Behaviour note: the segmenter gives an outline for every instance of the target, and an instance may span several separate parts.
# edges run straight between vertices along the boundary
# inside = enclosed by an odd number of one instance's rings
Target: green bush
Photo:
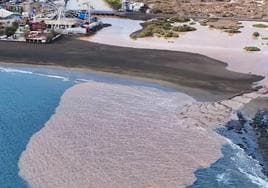
[[[122,4],[122,1],[120,0],[105,0],[111,7],[117,10],[121,8]]]
[[[16,28],[17,30],[19,26],[19,23],[17,22],[13,22],[12,25],[12,27]]]
[[[6,27],[5,30],[5,36],[6,34],[8,38],[9,37],[13,35],[14,35],[17,30],[17,28],[15,27]]]
[[[152,33],[155,33],[160,35],[164,35],[165,33],[166,32],[162,29],[158,27],[156,27],[152,29]]]
[[[237,29],[227,29],[229,30],[225,30],[224,32],[231,33],[241,33],[241,31]]]
[[[259,32],[254,32],[252,35],[252,36],[257,37],[261,36],[260,35]]]
[[[167,32],[164,36],[166,38],[171,38],[173,37],[176,38],[180,36],[178,34],[171,31]]]
[[[249,51],[261,51],[261,49],[257,47],[249,46],[250,47],[245,47],[244,50]]]
[[[172,27],[173,26],[169,23],[164,23],[162,26],[162,28],[166,30],[170,30]]]
[[[5,30],[4,29],[0,29],[0,36],[3,35],[5,35]]]
[[[174,26],[171,23],[170,19],[164,18],[157,18],[157,19],[145,22],[146,23],[141,24],[143,28],[143,29],[137,32],[131,34],[130,37],[134,39],[148,37],[155,36],[168,38],[172,37],[176,38],[180,36],[175,32],[180,31],[184,31],[184,32],[188,31],[192,31],[196,30],[196,28],[186,25],[186,24],[182,26],[176,27],[174,30]]]
[[[268,28],[268,25],[264,24],[254,24],[253,27],[260,28]]]
[[[189,26],[185,24],[181,26],[177,26],[173,27],[173,29],[171,30],[178,32],[184,32],[195,31],[196,29],[196,28]]]
[[[181,22],[181,23],[185,22],[189,22],[191,20],[188,18],[176,16],[172,17],[169,19],[171,22]]]
[[[137,37],[141,38],[148,37],[152,37],[153,35],[152,31],[150,30],[144,30],[140,32],[137,36]]]

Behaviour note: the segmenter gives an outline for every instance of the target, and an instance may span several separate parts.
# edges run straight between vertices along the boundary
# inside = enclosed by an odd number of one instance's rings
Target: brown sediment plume
[[[184,104],[194,102],[192,98],[187,95],[139,87],[132,87],[120,85],[91,82],[75,86],[65,93],[58,108],[56,113],[42,130],[33,137],[20,160],[20,175],[33,187],[131,187],[184,187],[192,183],[195,178],[193,172],[196,168],[206,167],[221,156],[220,150],[223,140],[216,137],[211,130],[199,131],[194,128],[183,128],[179,122],[176,112]]]
[[[191,184],[195,179],[193,172],[198,168],[207,167],[221,157],[221,147],[226,141],[212,130],[222,123],[227,122],[234,111],[245,103],[261,94],[260,91],[236,97],[232,99],[215,103],[203,103],[195,102],[185,95],[172,92],[168,92],[140,87],[133,87],[121,85],[91,82],[74,86],[65,93],[55,115],[51,118],[47,124],[40,132],[33,136],[26,150],[20,160],[20,174],[33,187],[82,187],[117,187],[140,187],[164,187],[171,188],[184,187]]]

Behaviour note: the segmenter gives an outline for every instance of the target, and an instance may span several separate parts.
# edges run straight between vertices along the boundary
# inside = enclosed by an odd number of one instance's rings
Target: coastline
[[[137,31],[142,28],[140,24],[144,21],[136,21],[124,19],[106,18],[102,18],[104,22],[112,23],[112,27],[106,28],[95,35],[88,37],[82,37],[81,40],[103,44],[128,47],[144,49],[157,49],[174,51],[198,53],[224,62],[228,64],[227,69],[236,72],[261,75],[267,77],[259,83],[263,85],[268,85],[268,68],[265,61],[268,57],[268,50],[267,41],[260,39],[263,37],[268,36],[268,29],[255,28],[251,25],[258,23],[263,23],[265,22],[243,21],[241,23],[244,27],[240,29],[242,33],[234,34],[230,34],[216,29],[208,28],[208,26],[202,26],[198,23],[192,26],[198,29],[192,32],[183,33],[179,33],[179,38],[175,38],[166,39],[155,37],[140,38],[136,40],[130,39],[130,34]],[[243,48],[250,45],[257,46],[262,49],[261,52],[253,53],[245,52]],[[252,37],[252,33],[256,31],[260,33],[261,37],[257,38]]]
[[[209,115],[204,117],[202,114],[204,109],[202,106],[199,110],[199,107],[200,105],[205,107],[210,105],[210,103],[197,103],[197,106],[195,105],[186,106],[186,110],[190,112],[193,112],[193,114],[188,114],[185,116],[191,119],[188,119],[188,120],[183,117],[181,117],[181,115],[176,120],[177,123],[180,124],[180,120],[184,119],[183,121],[189,122],[188,125],[188,127],[185,127],[181,125],[179,127],[186,130],[187,132],[189,131],[189,127],[192,127],[192,130],[190,129],[194,133],[201,133],[206,139],[210,134],[209,139],[217,139],[212,142],[216,144],[219,140],[223,139],[224,141],[224,138],[220,138],[220,136],[216,134],[213,130],[213,128],[217,127],[217,125],[219,125],[229,120],[229,116],[230,110],[229,112],[228,110],[226,115],[224,115],[225,113],[222,107],[216,105],[216,109],[209,107],[208,110],[210,110],[204,113],[208,115]],[[211,158],[209,159],[210,161],[206,163],[202,162],[202,168],[204,168],[209,167],[211,163],[213,163],[222,157],[221,150],[221,148],[222,144],[221,144],[217,147],[213,147],[210,145],[205,144],[208,146],[209,152],[212,152],[211,149],[215,149],[213,152],[213,159]],[[34,139],[40,135],[41,134],[42,135],[46,129],[47,128],[43,128],[43,129],[32,137],[30,142],[25,152],[26,152],[28,156],[30,154],[31,158],[30,156],[29,160],[24,160],[24,163],[30,162],[31,160],[35,160],[40,158],[40,155],[38,154],[39,157],[34,157],[35,154],[32,152],[29,153],[29,149],[32,142],[35,142],[36,139]],[[188,183],[183,184],[179,184],[182,185],[178,187],[182,187],[189,186],[194,182],[195,178],[193,175],[194,175],[194,171],[198,168],[200,168],[199,164],[198,167],[193,167],[191,168],[193,169],[188,172],[191,173],[186,176],[189,177],[184,180],[180,180],[179,183],[185,182],[187,180]],[[32,181],[30,179],[29,181],[29,176],[31,176],[31,170],[25,170],[31,165],[26,165],[26,169],[24,165],[24,167],[22,167],[22,170],[20,174],[22,176],[27,180],[30,182]],[[56,116],[57,118],[59,114],[61,114],[62,113],[58,112],[58,108],[62,108],[62,100],[60,103],[60,106],[58,107],[56,112],[47,123],[46,126],[48,125],[52,126],[50,124],[51,121],[50,120],[54,118]],[[66,128],[62,129],[55,128],[54,126],[52,127],[53,131],[46,135],[50,137],[52,136],[53,138],[54,134],[51,133],[55,131],[54,128],[58,130],[59,131],[59,135],[60,134],[66,135],[65,134],[63,130]],[[222,101],[224,105],[231,105],[231,108],[234,108],[237,104],[237,102],[231,103]],[[73,107],[77,106],[77,108],[81,108],[81,105],[77,103],[74,105],[75,104],[71,105],[74,106],[71,108],[68,107],[68,109],[74,110],[78,112],[79,115],[78,109],[77,110],[73,109]],[[215,123],[214,119],[213,121],[210,119],[205,119],[207,118],[211,118],[210,116],[209,114],[212,113],[216,113],[217,115],[213,115],[212,117],[217,119]],[[204,124],[196,125],[196,120],[197,120],[204,123],[207,126],[202,128],[203,125],[204,127]],[[245,102],[249,99],[234,99],[234,101],[243,101]],[[54,125],[60,125],[61,120],[57,120]],[[74,130],[69,130],[71,135],[74,135],[76,131]],[[178,109],[176,109],[177,113],[181,114],[185,112],[182,112]],[[92,97],[88,96],[90,97],[90,100],[86,100],[87,102],[86,103],[90,102],[92,99],[93,101]],[[80,98],[78,93],[77,93],[73,96]],[[32,178],[34,179],[38,179],[38,181],[42,181],[42,178]],[[228,119],[226,119],[223,121],[222,121],[221,117],[225,117]],[[35,166],[38,168],[41,168],[41,170],[43,173],[43,167],[41,167],[37,167],[38,165]],[[84,118],[88,116],[93,113],[90,113],[86,116],[82,115]],[[87,83],[89,84],[88,87],[90,88],[93,86],[90,86],[91,82]],[[121,89],[118,89],[118,92],[122,93]],[[54,164],[52,169],[51,170],[55,168],[56,169],[54,162],[53,164]],[[27,171],[29,174],[24,177],[25,173],[27,174]],[[76,177],[80,180],[81,180],[82,177]],[[58,176],[59,178],[62,177],[59,173]],[[47,182],[49,182],[43,179],[45,184]],[[154,105],[151,105],[150,108],[154,107],[155,103]],[[250,96],[253,94],[244,94]],[[21,160],[23,160],[25,158],[22,156]],[[82,169],[83,173],[88,173],[83,170]],[[36,174],[38,177],[38,174],[42,174],[41,172]],[[12,65],[7,63],[6,66]],[[59,67],[58,70],[60,70],[63,68]],[[79,144],[82,142],[78,141],[77,143]],[[43,152],[43,149],[39,148],[42,150],[39,152]],[[85,90],[89,90],[85,87],[84,88]],[[83,94],[81,94],[81,96],[86,96]],[[238,98],[241,96],[238,96],[234,98]],[[192,110],[187,110],[188,108],[188,107]],[[205,128],[206,131],[204,132],[203,133],[204,129]],[[193,144],[198,146],[198,143],[195,144]],[[34,149],[35,152],[38,152],[36,151],[38,150]],[[15,66],[18,64],[12,64]],[[177,103],[174,103],[174,105],[177,105]],[[51,140],[46,138],[45,140]],[[85,149],[81,149],[82,152]],[[208,152],[207,152],[205,156],[207,156]],[[56,153],[52,152],[53,155]],[[37,164],[39,163],[39,162],[35,163],[34,164]],[[70,178],[70,182],[72,179],[73,178]],[[102,90],[102,88],[98,88],[101,90]],[[79,90],[82,92],[85,92],[81,90]],[[77,87],[80,87],[78,84]],[[42,166],[42,165],[41,161],[40,164]],[[69,69],[65,69],[63,70],[67,70]],[[170,97],[166,97],[164,98],[168,98]],[[155,120],[158,118],[154,118]],[[89,122],[87,121],[85,120],[85,122]],[[79,119],[81,118],[76,117]],[[71,148],[70,153],[72,150]],[[72,112],[71,112],[72,114],[74,113]],[[70,117],[72,117],[71,114]],[[44,141],[45,143],[47,142],[45,141]],[[211,143],[211,142],[212,141],[208,142]],[[40,144],[37,145],[40,146]],[[79,148],[79,146],[76,147]],[[69,168],[67,167],[66,167],[67,169]],[[78,174],[78,172],[75,173]],[[75,183],[75,182],[76,181],[72,182]],[[27,66],[29,65],[24,65]],[[64,93],[64,95],[63,98],[65,95]],[[133,97],[128,97],[131,98]],[[81,102],[84,103],[86,102]],[[218,114],[217,113],[221,112]],[[220,116],[220,119],[217,118],[219,118]],[[188,162],[191,163],[193,162]],[[62,166],[63,168],[63,163]]]
[[[197,146],[205,148],[206,154],[202,155],[200,162],[192,156],[193,161],[188,161],[187,165],[191,163],[196,166],[185,169],[187,178],[175,181],[168,187],[175,185],[181,187],[191,185],[195,179],[193,172],[198,168],[206,168],[223,156],[221,149],[225,139],[216,134],[213,129],[229,121],[238,109],[256,96],[251,94],[259,91],[252,89],[253,84],[263,77],[238,73],[226,70],[226,64],[222,62],[199,54],[179,52],[171,52],[164,50],[157,50],[126,48],[84,42],[73,39],[60,42],[66,49],[58,49],[59,45],[39,46],[28,45],[20,48],[20,52],[11,50],[16,46],[1,47],[0,58],[6,61],[6,67],[29,64],[36,66],[61,69],[95,73],[100,74],[108,72],[110,76],[115,76],[123,75],[122,78],[137,79],[141,81],[149,81],[153,83],[171,86],[179,91],[190,95],[199,101],[207,101],[186,105],[182,109],[176,108],[178,115],[172,128],[183,129],[184,133],[201,134],[199,138],[206,139],[212,139],[213,141],[204,140],[204,146],[200,143],[192,144],[191,147]],[[111,185],[118,186],[115,181],[111,180],[109,175],[102,176],[107,182],[101,181],[90,175],[92,182],[87,182],[79,173],[85,174],[92,173],[82,167],[86,162],[78,162],[85,151],[92,153],[87,146],[87,141],[77,140],[77,136],[91,138],[92,132],[88,133],[87,125],[83,125],[82,121],[70,123],[70,129],[65,130],[67,123],[62,128],[63,117],[69,113],[74,114],[76,120],[90,117],[94,112],[89,112],[85,115],[79,116],[79,109],[89,110],[90,106],[83,107],[84,104],[91,103],[96,94],[87,99],[83,97],[95,90],[107,89],[106,93],[112,92],[114,86],[104,86],[100,83],[89,82],[84,84],[80,84],[69,90],[75,91],[75,95],[68,90],[63,96],[63,101],[66,95],[70,98],[60,103],[55,114],[51,118],[43,129],[32,137],[28,146],[21,159],[20,165],[22,170],[20,174],[35,185],[48,182],[46,178],[55,179],[53,187],[62,181],[66,186],[79,184],[82,186],[93,182],[98,182],[102,185]],[[62,148],[61,144],[66,142],[67,134],[74,137],[69,146],[63,151],[52,151],[57,147]],[[45,167],[39,160],[42,155],[49,158],[55,157],[56,161],[43,159],[53,166]],[[82,125],[86,134],[78,131],[71,126]],[[52,177],[45,177],[41,175],[47,170],[56,175]],[[175,170],[180,177],[184,177],[183,171]],[[168,186],[165,184],[148,182],[152,185]],[[116,91],[116,95],[122,95],[121,88]],[[74,99],[79,101],[74,104],[67,104]],[[151,102],[150,109],[154,109],[155,102]],[[90,169],[102,174],[101,169]],[[185,168],[184,164],[179,164],[178,169]],[[78,170],[71,171],[67,164]],[[131,95],[137,90],[132,90],[129,98],[136,97]],[[115,146],[119,144],[113,138],[109,143],[116,142]],[[74,155],[73,148],[77,149],[78,155]],[[59,139],[56,146],[52,139]],[[63,152],[67,152],[66,157],[62,158]],[[107,102],[111,108],[115,104]],[[56,163],[63,159],[62,165]],[[117,173],[118,168],[117,164],[114,169]],[[66,179],[71,173],[74,178],[70,177]],[[206,103],[212,100],[216,103]],[[136,132],[139,137],[142,132]],[[206,144],[213,142],[214,146]],[[41,145],[45,148],[35,148]],[[115,120],[111,119],[106,125]],[[96,131],[94,123],[92,129]],[[68,171],[59,173],[63,169]],[[117,161],[116,154],[109,158],[115,157]],[[85,119],[85,123],[91,121]],[[37,164],[34,167],[29,164]],[[128,86],[122,84],[123,88]],[[67,111],[65,105],[69,106]],[[177,129],[176,133],[182,131]],[[36,170],[41,172],[35,174]],[[131,129],[135,128],[134,123]],[[51,143],[46,142],[51,139]],[[148,139],[144,142],[148,144]],[[208,156],[210,153],[214,157]],[[59,138],[54,137],[58,134]],[[158,119],[153,117],[154,121]],[[32,160],[38,160],[32,163]],[[141,177],[137,179],[144,180]],[[197,153],[202,151],[196,150]],[[99,165],[103,164],[99,161]],[[80,88],[78,93],[77,88]]]
[[[211,95],[205,99],[218,100],[231,97],[243,91],[251,90],[253,83],[263,78],[259,76],[236,73],[226,70],[226,64],[199,54],[161,50],[139,49],[110,46],[82,41],[75,39],[69,38],[54,44],[46,45],[47,46],[29,44],[23,45],[13,43],[11,44],[3,42],[0,48],[1,51],[0,58],[2,62],[22,64],[41,65],[50,65],[63,66],[69,68],[78,68],[125,75],[152,79],[171,83],[172,85],[176,85],[186,93],[191,94],[191,89],[198,90],[205,90],[205,94]],[[198,98],[198,95],[193,96]]]
[[[165,40],[154,37],[135,40],[129,40],[129,35],[140,28],[141,18],[146,20],[157,15],[148,14],[125,14],[126,19],[131,16],[134,20],[103,18],[104,22],[111,21],[113,27],[106,28],[92,36],[80,38],[66,37],[61,41],[48,45],[22,44],[10,42],[0,42],[0,73],[12,76],[22,73],[30,77],[41,76],[41,80],[49,80],[54,83],[53,79],[65,86],[55,95],[49,93],[59,88],[49,87],[39,93],[45,96],[46,92],[53,97],[57,97],[50,109],[42,112],[43,104],[36,101],[37,108],[32,114],[40,111],[42,115],[49,112],[48,117],[29,136],[16,167],[19,172],[15,175],[27,182],[27,186],[42,188],[52,187],[63,188],[113,187],[118,188],[158,188],[205,187],[209,188],[230,186],[250,188],[268,187],[268,179],[262,173],[262,160],[249,152],[252,148],[246,146],[248,137],[253,133],[259,134],[258,130],[250,132],[246,123],[241,130],[240,110],[253,117],[260,105],[267,107],[268,101],[259,100],[268,92],[268,68],[266,60],[268,56],[268,44],[261,44],[260,39],[256,40],[251,38],[253,30],[251,22],[243,21],[242,34],[232,36],[217,30],[211,30],[196,23],[197,32],[179,33],[179,38]],[[92,6],[95,10],[112,10],[105,0],[92,0],[89,5],[88,0],[70,0],[65,8],[73,10],[87,9]],[[247,45],[255,45],[261,48],[261,52],[247,53],[242,49]],[[260,152],[265,152],[267,159],[266,140],[262,140],[258,139],[251,141],[261,144]],[[28,103],[17,109],[21,110],[36,98],[26,94],[23,102],[29,100]],[[27,132],[30,114],[21,120],[28,124],[18,131]],[[268,38],[268,30],[261,30],[254,28],[263,37]],[[38,96],[38,89],[31,88],[26,91]],[[37,88],[43,89],[46,85],[36,83]],[[43,97],[40,101],[45,103],[51,100]],[[6,143],[7,147],[13,147],[13,144]],[[241,139],[241,143],[235,141],[237,137]],[[31,118],[40,119],[38,114]],[[253,143],[253,150],[257,150]],[[16,140],[21,136],[16,135]],[[24,84],[18,84],[23,88]],[[13,133],[15,129],[8,132]]]
[[[0,170],[0,183],[1,187],[15,187],[26,188],[27,184],[18,174],[18,163],[21,153],[25,150],[27,145],[33,134],[42,129],[47,120],[54,114],[56,108],[59,104],[60,98],[67,88],[73,87],[73,83],[46,76],[35,76],[35,75],[17,72],[5,72],[0,69],[0,112],[1,116],[0,133],[1,137]]]

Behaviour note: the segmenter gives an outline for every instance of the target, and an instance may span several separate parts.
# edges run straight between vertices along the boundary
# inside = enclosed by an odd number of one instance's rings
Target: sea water
[[[27,187],[26,183],[18,176],[18,161],[21,154],[26,148],[26,146],[31,136],[42,128],[46,122],[54,112],[59,103],[61,96],[67,88],[71,87],[74,83],[70,81],[64,81],[60,79],[31,74],[25,71],[15,71],[12,69],[0,69],[0,188],[22,188]]]
[[[77,83],[92,80],[111,83],[117,83],[131,85],[143,85],[145,82],[134,81],[90,73],[59,71],[61,70],[25,68],[19,70],[0,67],[0,188],[22,188],[27,187],[27,183],[18,175],[18,161],[22,153],[26,148],[28,142],[32,135],[39,131],[45,124],[54,112],[59,103],[61,97],[65,90]],[[195,188],[240,187],[248,188],[261,187],[268,187],[267,179],[261,171],[261,168],[257,161],[248,156],[242,149],[230,142],[222,148],[223,157],[206,169],[200,169],[195,172],[197,179],[194,184],[189,187]],[[155,87],[162,89],[167,89],[158,85],[146,83],[146,86]]]
[[[209,167],[210,168],[200,169],[195,172],[197,179],[192,186],[189,186],[189,188],[268,188],[268,180],[263,173],[258,161],[257,161],[246,154],[245,151],[238,146],[231,142],[228,144],[224,145],[222,149],[223,157]]]

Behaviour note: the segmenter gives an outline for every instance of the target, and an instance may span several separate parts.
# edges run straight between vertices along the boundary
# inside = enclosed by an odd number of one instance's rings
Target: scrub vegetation
[[[179,37],[179,32],[185,32],[194,31],[197,29],[187,24],[179,25],[174,24],[177,23],[185,23],[190,21],[190,19],[181,17],[172,17],[170,18],[160,18],[148,21],[142,24],[142,29],[138,31],[131,34],[131,38],[135,39],[140,38],[158,36],[158,37],[171,38],[175,38]]]
[[[112,8],[117,10],[121,8],[122,2],[122,0],[105,0]]]
[[[268,25],[264,24],[254,24],[253,27],[260,28],[268,28]]]
[[[251,46],[247,46],[249,47],[245,47],[244,50],[249,51],[261,51],[261,49],[257,47]]]

